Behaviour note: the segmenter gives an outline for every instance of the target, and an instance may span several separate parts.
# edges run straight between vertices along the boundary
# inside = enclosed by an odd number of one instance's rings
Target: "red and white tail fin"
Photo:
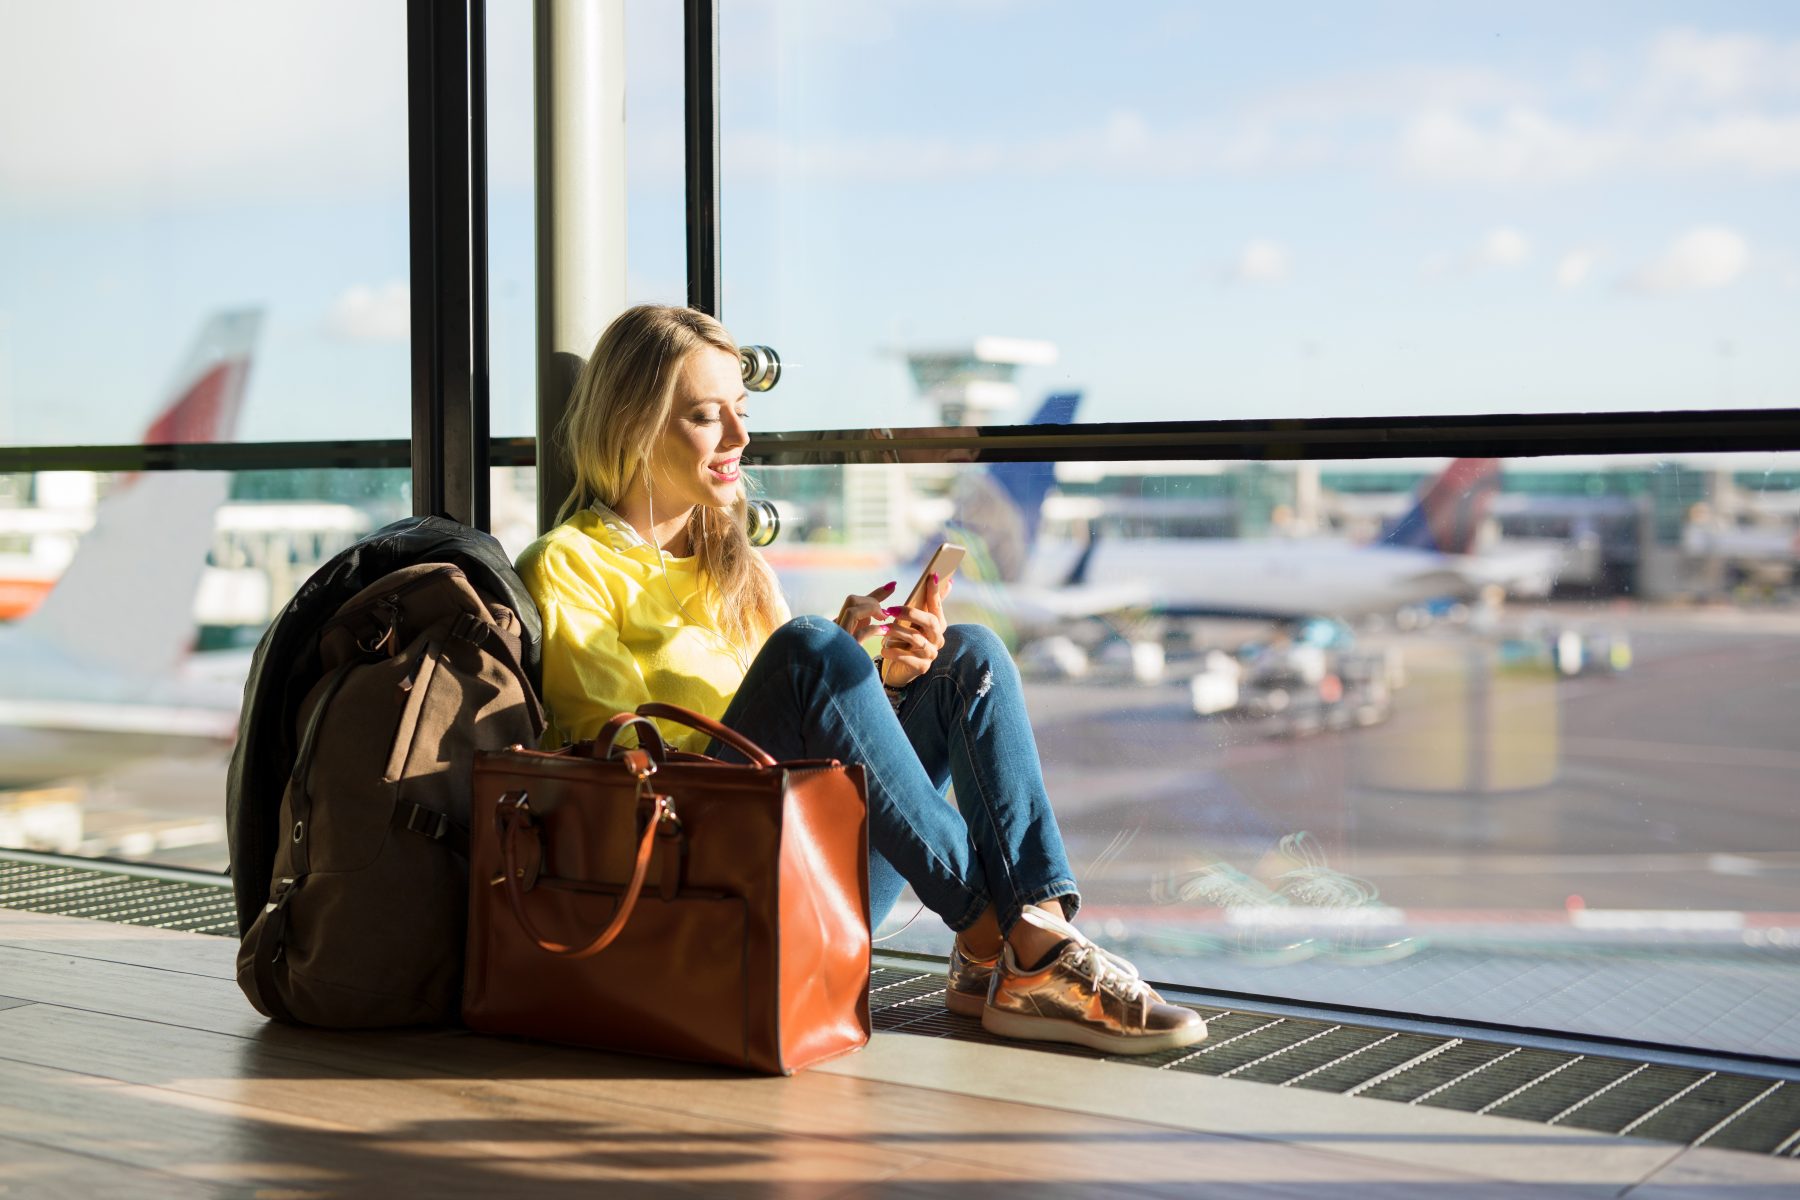
[[[174,377],[165,402],[143,436],[143,444],[224,442],[234,437],[253,349],[263,317],[259,309],[224,311],[213,315],[204,325]]]
[[[166,471],[121,478],[97,506],[94,525],[83,538],[69,566],[42,604],[16,627],[21,634],[55,646],[72,657],[128,675],[149,676],[170,670],[191,647],[194,637],[193,604],[214,532],[216,511],[228,495],[230,478],[219,472]],[[167,399],[145,433],[145,444],[225,441],[234,437],[262,313],[244,310],[219,313],[206,322],[175,378]]]

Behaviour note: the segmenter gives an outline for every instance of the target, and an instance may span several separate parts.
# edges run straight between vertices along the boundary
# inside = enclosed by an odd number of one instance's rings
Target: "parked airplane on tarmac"
[[[1458,459],[1425,486],[1410,510],[1375,542],[1363,545],[1337,538],[1220,538],[1114,537],[1092,532],[1086,541],[1050,541],[1038,537],[1043,505],[1055,482],[1051,463],[999,463],[963,482],[950,536],[975,548],[986,569],[960,588],[956,600],[1009,618],[1020,638],[1048,632],[1072,619],[1129,612],[1280,620],[1313,616],[1348,617],[1386,613],[1440,599],[1469,597],[1495,585],[1517,595],[1545,595],[1553,584],[1563,553],[1555,547],[1477,552],[1476,535],[1499,488],[1499,459]],[[1080,399],[1077,393],[1051,395],[1032,423],[1068,423]]]
[[[195,641],[194,600],[214,531],[215,512],[228,496],[229,476],[219,472],[165,471],[123,476],[97,506],[93,523],[61,578],[34,612],[0,630],[0,787],[18,788],[101,771],[127,760],[229,742],[235,734],[242,684],[184,676],[179,669]],[[216,314],[205,324],[175,379],[170,396],[142,438],[145,444],[230,440],[236,428],[261,313],[247,310]]]

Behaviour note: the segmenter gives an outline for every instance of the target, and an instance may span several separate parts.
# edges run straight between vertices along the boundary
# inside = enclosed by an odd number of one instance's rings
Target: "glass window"
[[[410,422],[405,4],[336,1],[296,6],[230,5],[183,0],[147,5],[82,0],[65,4],[9,4],[0,9],[0,424],[0,441],[15,445],[405,437]],[[170,401],[223,361],[250,361],[241,415],[157,422]],[[223,339],[195,345],[216,314],[240,315]]]
[[[488,217],[489,254],[490,434],[495,437],[531,436],[536,426],[536,293],[535,286],[533,16],[530,0],[495,0],[487,5]]]
[[[949,616],[994,627],[1013,647],[1054,807],[1085,897],[1081,925],[1155,979],[1182,985],[1792,1057],[1800,970],[1800,827],[1791,818],[1800,765],[1792,744],[1795,676],[1800,669],[1800,456],[1738,455],[1687,458],[1484,460],[1303,464],[1188,462],[764,467],[757,475],[784,524],[768,555],[798,612],[835,612],[844,595],[915,575],[924,549],[946,536],[973,550],[955,580]],[[887,945],[946,954],[949,932],[928,912]],[[905,896],[880,934],[894,934],[918,907]]]
[[[224,782],[253,648],[263,628],[315,568],[365,534],[411,512],[410,471],[340,469],[238,473],[166,472],[119,476],[57,471],[0,477],[0,691],[0,846],[144,860],[216,870],[225,867]]]
[[[626,107],[627,131],[626,152],[628,267],[627,298],[630,303],[686,304],[687,296],[683,38],[683,6],[648,0],[627,0],[625,11],[627,86]],[[723,204],[728,213],[735,200]]]
[[[1793,60],[1800,51],[1800,9],[1737,3],[1686,14],[1655,5],[1593,6],[1285,3],[1251,6],[1147,0],[1120,8],[1081,3],[857,6],[792,0],[721,9],[724,319],[742,341],[775,345],[790,369],[759,415],[770,429],[937,424],[941,412],[909,386],[902,353],[935,348],[965,354],[991,334],[1042,340],[1054,348],[994,348],[1033,387],[1082,386],[1091,397],[1077,420],[1158,420],[1772,407],[1795,403],[1800,252],[1788,214],[1800,203]],[[680,111],[657,113],[660,172],[633,175],[634,198],[679,186]],[[1014,422],[1026,414],[988,407],[978,416]]]

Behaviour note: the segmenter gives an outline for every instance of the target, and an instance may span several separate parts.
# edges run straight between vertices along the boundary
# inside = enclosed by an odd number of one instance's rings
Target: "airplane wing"
[[[1396,578],[1396,585],[1422,598],[1462,596],[1471,593],[1480,585],[1481,579],[1471,576],[1471,572],[1456,566],[1447,565],[1437,569],[1428,569],[1407,574]]]
[[[1552,545],[1504,548],[1464,557],[1458,568],[1477,588],[1494,585],[1503,586],[1509,594],[1530,597],[1543,597],[1548,595],[1568,562],[1570,548],[1565,542]]]
[[[1149,585],[1137,580],[1110,585],[1086,584],[1057,587],[1019,584],[994,586],[996,601],[1009,610],[1015,622],[1021,625],[1045,624],[1145,610],[1154,606],[1154,597]]]
[[[199,739],[229,744],[236,737],[239,713],[216,708],[90,701],[44,700],[16,700],[0,698],[0,727],[81,734],[155,734],[184,739]]]

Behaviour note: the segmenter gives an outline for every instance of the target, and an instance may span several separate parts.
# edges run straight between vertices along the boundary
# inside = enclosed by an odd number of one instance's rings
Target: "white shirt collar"
[[[596,500],[590,506],[591,511],[599,518],[602,524],[612,536],[614,549],[620,551],[637,548],[651,548],[649,543],[634,527],[601,501]]]
[[[689,557],[677,556],[653,546],[637,529],[602,502],[597,500],[589,506],[611,535],[613,549],[621,553],[637,549],[644,549],[668,562],[681,563],[689,561]]]

